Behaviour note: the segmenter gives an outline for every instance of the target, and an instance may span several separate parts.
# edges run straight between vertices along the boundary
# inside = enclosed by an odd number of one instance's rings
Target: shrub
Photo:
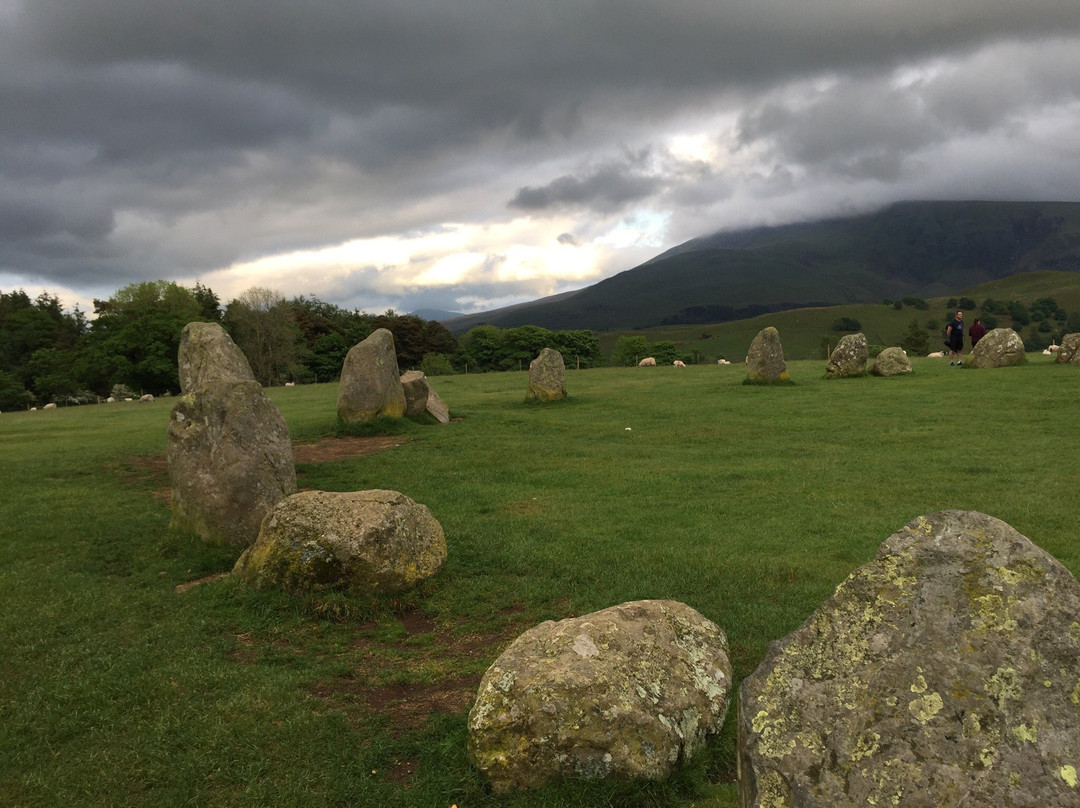
[[[453,375],[455,372],[450,355],[437,353],[427,353],[423,355],[420,365],[420,370],[427,376],[431,377],[436,376]]]
[[[977,305],[975,300],[969,297],[960,297],[957,304],[958,308],[963,309],[974,309]]]
[[[884,350],[886,346],[873,344],[867,344],[868,356],[870,358],[875,358]]]
[[[835,331],[841,331],[858,332],[861,328],[861,323],[857,319],[849,317],[841,317],[834,321],[831,328]]]
[[[129,398],[139,398],[138,394],[137,394],[126,385],[119,383],[112,386],[109,396],[119,401]]]

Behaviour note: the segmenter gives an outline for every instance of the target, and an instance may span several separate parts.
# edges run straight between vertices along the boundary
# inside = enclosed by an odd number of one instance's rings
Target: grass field
[[[493,808],[497,806],[735,806],[733,722],[676,780],[663,784],[570,784],[496,799],[465,759],[465,716],[481,674],[513,637],[541,620],[576,615],[638,598],[672,598],[688,603],[726,630],[738,679],[759,665],[769,642],[793,630],[888,536],[916,515],[944,508],[977,509],[1003,519],[1076,571],[1080,571],[1080,538],[1076,517],[1078,430],[1072,419],[1080,389],[1080,370],[1035,354],[1024,367],[979,371],[916,358],[909,378],[823,380],[823,361],[790,362],[790,387],[742,386],[742,366],[570,371],[568,402],[526,405],[524,373],[439,377],[433,383],[458,420],[448,426],[404,425],[397,448],[359,457],[350,441],[331,441],[320,462],[299,462],[300,486],[329,490],[396,489],[427,505],[445,529],[450,555],[441,575],[407,596],[377,604],[335,593],[301,599],[243,589],[224,577],[184,586],[230,569],[237,554],[170,530],[162,465],[169,401],[0,414],[0,806],[353,806]],[[299,445],[335,435],[335,384],[269,390]]]

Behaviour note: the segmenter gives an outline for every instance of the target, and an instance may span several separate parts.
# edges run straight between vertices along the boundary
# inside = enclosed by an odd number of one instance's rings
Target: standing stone
[[[886,377],[906,374],[912,372],[912,365],[909,358],[902,348],[893,346],[884,349],[875,359],[870,371],[873,376]]]
[[[560,352],[551,348],[544,348],[536,359],[530,363],[529,374],[529,382],[526,398],[541,401],[554,401],[566,398],[567,394],[565,383],[565,367],[563,358]]]
[[[406,402],[398,368],[393,336],[389,330],[380,328],[350,350],[344,361],[340,381],[337,409],[338,417],[346,422],[367,422],[380,416],[401,417],[405,412]]]
[[[396,491],[374,490],[343,493],[312,491],[297,493],[279,502],[262,525],[257,541],[239,558],[233,572],[239,578],[260,587],[275,586],[296,593],[325,589],[337,589],[369,594],[401,592],[438,573],[446,561],[447,549],[444,532],[427,507]]]
[[[401,375],[400,379],[405,397],[405,405],[404,416],[412,418],[420,417],[426,410],[429,393],[429,388],[424,372],[412,370]]]
[[[198,391],[217,381],[254,381],[255,377],[245,356],[224,329],[217,323],[193,322],[186,325],[181,334],[178,354],[179,376],[182,392],[186,393]]]
[[[1012,328],[995,328],[981,338],[971,353],[968,362],[970,366],[977,368],[997,368],[1022,364],[1026,360],[1023,340]]]
[[[256,381],[211,381],[197,391],[182,394],[174,406],[168,428],[167,455],[172,488],[172,525],[196,533],[209,542],[247,546],[257,537],[262,518],[277,502],[297,489],[291,441],[284,419]]]
[[[1061,364],[1080,364],[1080,333],[1072,333],[1064,336],[1062,340],[1061,345],[1056,357],[1055,362]]]
[[[627,603],[576,618],[540,624],[519,636],[485,673],[468,720],[468,756],[490,779],[495,792],[504,792],[514,788],[536,788],[558,778],[627,778],[664,779],[722,726],[731,688],[732,674],[724,631],[687,605],[673,601],[645,600]]]
[[[1078,806],[1080,796],[1080,585],[1066,568],[1004,522],[977,512],[944,511],[915,519],[884,542],[872,562],[854,571],[800,629],[771,645],[764,663],[740,685],[738,727],[740,808],[845,808],[849,806]]]
[[[776,383],[789,381],[780,338],[776,327],[769,326],[759,332],[750,345],[746,359],[747,373],[747,381],[757,383]]]
[[[860,376],[865,374],[868,357],[868,348],[866,338],[862,332],[843,336],[829,358],[826,369],[826,378],[836,378]]]

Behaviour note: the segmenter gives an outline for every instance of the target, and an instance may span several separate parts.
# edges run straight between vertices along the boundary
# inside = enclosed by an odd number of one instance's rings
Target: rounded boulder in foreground
[[[765,661],[740,684],[738,730],[740,807],[843,808],[868,805],[967,808],[978,806],[1080,806],[1080,585],[1066,568],[1004,522],[978,512],[944,511],[916,518],[882,544],[874,561],[854,571],[798,630],[771,645]]]
[[[687,605],[673,601],[644,600],[627,603],[575,618],[541,624],[520,635],[485,673],[468,720],[468,752],[470,760],[488,776],[495,791],[539,787],[552,780],[564,778],[664,779],[721,727],[731,691],[732,674],[724,631]]]
[[[293,592],[327,589],[349,590],[367,594],[393,593],[405,590],[438,573],[446,560],[447,550],[442,528],[426,507],[397,492],[384,489],[343,493],[312,491],[297,493],[283,500],[266,516],[256,541],[238,560],[233,573],[241,579],[261,587],[275,586]]]

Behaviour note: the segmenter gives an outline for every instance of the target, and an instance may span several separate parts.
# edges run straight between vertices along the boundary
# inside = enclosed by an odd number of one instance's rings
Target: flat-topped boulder
[[[403,417],[406,407],[406,399],[400,378],[393,336],[389,330],[380,328],[352,348],[345,357],[340,379],[337,406],[338,417],[345,422],[367,422],[381,416]]]
[[[1077,806],[1080,796],[1080,585],[1065,567],[1004,522],[978,512],[944,511],[916,518],[881,544],[875,560],[855,570],[797,631],[772,644],[762,665],[741,683],[738,714],[739,804],[742,808],[844,808],[858,806]]]
[[[541,624],[520,635],[485,673],[468,720],[468,752],[470,760],[489,777],[496,792],[539,787],[552,780],[571,778],[663,779],[691,757],[708,736],[721,730],[733,679],[724,631],[687,605],[673,601],[644,600],[627,603],[575,618]]]
[[[316,491],[299,492],[279,502],[263,523],[256,542],[238,559],[233,572],[240,579],[259,587],[276,587],[295,593],[322,590],[345,590],[364,594],[397,593],[439,573],[448,555],[444,532],[427,507],[394,490],[371,490],[344,493]]]
[[[830,356],[826,366],[826,378],[838,378],[860,376],[866,372],[866,366],[868,359],[868,347],[865,335],[862,332],[843,336]]]

